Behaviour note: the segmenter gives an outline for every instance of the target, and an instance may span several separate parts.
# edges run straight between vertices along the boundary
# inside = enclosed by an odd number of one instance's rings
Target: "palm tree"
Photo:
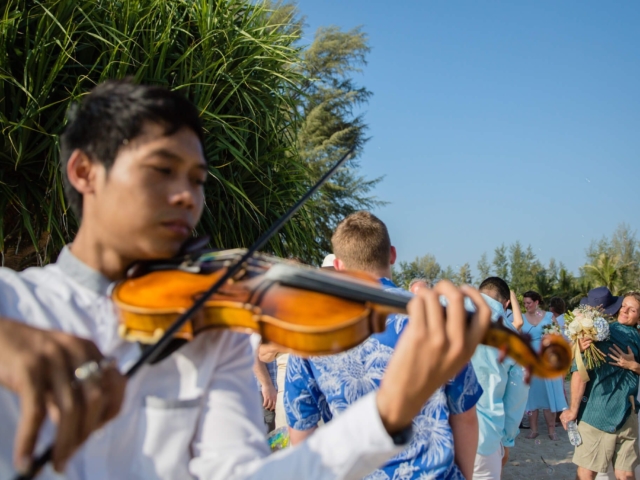
[[[595,258],[592,264],[586,264],[581,268],[584,273],[596,286],[606,286],[615,296],[627,292],[629,288],[624,279],[624,271],[632,264],[622,264],[618,256],[608,254],[603,252]]]
[[[575,287],[572,291],[572,296],[570,297],[567,305],[570,309],[578,305],[578,304],[583,297],[586,297],[588,293],[595,285],[593,284],[591,279],[583,275],[577,279],[575,283]]]

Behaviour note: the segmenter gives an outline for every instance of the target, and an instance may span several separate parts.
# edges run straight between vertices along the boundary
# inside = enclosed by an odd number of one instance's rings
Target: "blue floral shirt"
[[[284,406],[289,426],[297,430],[307,430],[316,426],[321,419],[327,422],[338,415],[359,398],[378,388],[397,341],[406,323],[407,315],[390,315],[385,332],[373,335],[361,345],[341,354],[306,359],[290,356],[287,366],[284,397]],[[482,393],[471,364],[467,364],[459,374],[446,385],[436,391],[413,421],[413,439],[404,451],[392,459],[382,468],[367,476],[365,480],[425,480],[447,479],[465,480],[454,461],[453,435],[449,423],[449,415],[462,413],[474,407]],[[389,279],[380,279],[386,290],[409,296],[413,295],[397,287]]]

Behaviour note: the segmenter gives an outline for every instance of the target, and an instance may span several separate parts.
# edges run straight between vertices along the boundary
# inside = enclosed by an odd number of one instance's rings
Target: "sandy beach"
[[[502,480],[547,479],[567,480],[575,478],[576,467],[571,460],[573,455],[574,447],[570,444],[567,432],[560,425],[556,426],[557,441],[550,440],[542,412],[540,412],[538,421],[539,427],[539,436],[533,440],[525,438],[529,433],[530,429],[521,429],[515,443],[515,447],[511,449],[509,460],[503,470]],[[565,382],[564,387],[568,399],[570,390],[569,382]]]
[[[576,467],[571,461],[574,448],[570,443],[566,431],[561,427],[556,427],[558,438],[557,442],[549,439],[546,425],[541,414],[539,420],[540,426],[539,430],[540,434],[534,441],[525,438],[529,431],[523,429],[516,440],[515,447],[511,450],[509,460],[503,471],[502,480],[545,479],[567,480],[575,478]]]
[[[574,447],[570,444],[567,433],[561,426],[556,426],[557,442],[549,439],[546,425],[541,411],[539,417],[539,436],[533,440],[524,438],[530,430],[522,428],[519,435],[516,439],[515,446],[511,451],[509,459],[503,470],[502,480],[525,480],[534,479],[574,480],[576,472],[576,467],[571,460],[573,455]],[[596,480],[616,480],[611,470],[608,475],[599,474]],[[569,382],[565,382],[565,390],[569,399]],[[636,470],[636,478],[640,480],[640,465]]]

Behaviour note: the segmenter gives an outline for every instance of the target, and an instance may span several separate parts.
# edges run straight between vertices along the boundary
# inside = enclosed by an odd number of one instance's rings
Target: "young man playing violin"
[[[341,354],[303,359],[292,355],[289,360],[285,385],[285,404],[292,443],[296,444],[312,436],[320,420],[333,422],[332,418],[341,416],[350,405],[384,385],[392,375],[388,368],[398,341],[409,327],[406,315],[388,316],[386,332],[373,335],[361,345]],[[471,479],[478,440],[478,423],[475,406],[482,393],[471,364],[467,364],[443,387],[439,388],[423,407],[413,421],[414,436],[409,447],[367,478],[372,480],[395,479]],[[391,266],[396,260],[396,250],[391,244],[386,225],[369,212],[360,211],[350,215],[339,224],[331,240],[335,256],[334,265],[336,270],[358,270],[366,272],[379,280],[385,290],[411,297],[411,293],[396,287],[391,280]]]
[[[0,347],[9,345],[13,332],[21,338],[20,356],[0,350],[0,410],[0,478],[11,478],[15,467],[25,469],[32,455],[37,436],[36,453],[54,441],[54,468],[64,476],[56,476],[49,465],[38,478],[99,479],[342,479],[363,477],[403,450],[412,438],[412,420],[432,394],[466,364],[489,326],[490,310],[475,289],[458,289],[446,282],[422,293],[408,304],[409,321],[391,359],[379,390],[364,396],[337,419],[297,447],[270,456],[252,370],[254,359],[248,335],[225,330],[208,330],[157,363],[143,367],[128,381],[119,415],[102,427],[120,405],[117,393],[101,403],[97,397],[111,380],[117,389],[124,383],[109,367],[84,361],[112,357],[121,372],[138,359],[141,348],[118,337],[118,316],[109,295],[110,283],[124,278],[127,268],[137,260],[163,259],[176,255],[200,218],[204,205],[203,185],[208,174],[203,149],[203,134],[196,109],[180,95],[162,88],[109,81],[95,88],[75,111],[61,139],[61,160],[67,197],[81,223],[73,243],[64,249],[55,264],[20,272],[0,268],[0,326]],[[45,368],[26,368],[50,357],[41,339],[65,334],[55,347],[58,362]],[[464,305],[465,294],[478,306],[478,312],[467,326]],[[7,372],[12,368],[40,373],[18,382]],[[70,354],[78,343],[92,341],[99,351]],[[441,294],[448,299],[446,322],[438,298]],[[41,329],[36,336],[23,333],[24,325]],[[50,418],[38,429],[45,415],[44,405],[51,406]],[[35,401],[29,402],[29,389],[42,393]],[[75,412],[74,407],[91,403],[96,407]],[[59,396],[49,402],[50,393]]]

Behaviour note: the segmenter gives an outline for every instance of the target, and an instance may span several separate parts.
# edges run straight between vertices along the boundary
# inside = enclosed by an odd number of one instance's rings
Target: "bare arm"
[[[451,415],[449,421],[452,430],[454,442],[455,461],[465,478],[470,479],[473,477],[474,463],[478,445],[479,429],[476,408],[475,406],[462,414]]]
[[[277,397],[277,393],[265,364],[257,358],[254,363],[253,371],[260,384],[263,397],[263,407],[269,410],[275,410],[276,401]]]
[[[312,435],[318,427],[315,426],[307,430],[299,430],[288,427],[288,430],[291,444],[294,446],[302,442]]]
[[[567,429],[567,424],[571,421],[576,420],[581,402],[586,388],[586,382],[583,382],[578,371],[572,373],[570,392],[570,408],[561,414],[560,418],[564,428]]]
[[[520,332],[524,324],[523,316],[522,315],[517,297],[514,291],[511,291],[510,296],[510,304],[512,309],[513,315],[513,322],[512,324],[517,331]]]
[[[277,347],[271,344],[261,344],[258,349],[258,356],[259,360],[265,363],[271,362],[275,360],[278,353],[280,353]]]

